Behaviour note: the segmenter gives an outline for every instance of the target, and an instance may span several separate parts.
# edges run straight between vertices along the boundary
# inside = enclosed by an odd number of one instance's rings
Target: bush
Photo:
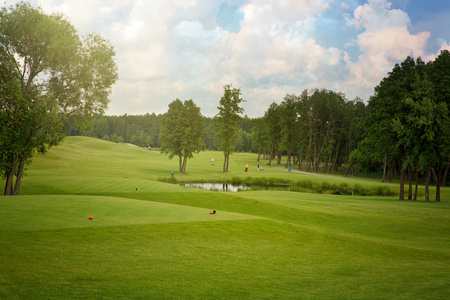
[[[329,190],[331,189],[331,185],[327,182],[322,182],[321,186],[323,190]]]
[[[242,179],[241,178],[237,176],[233,176],[231,179],[231,183],[234,184],[239,183],[243,183]]]
[[[264,177],[262,177],[258,179],[258,182],[261,184],[265,184],[263,185],[267,184],[267,179]]]
[[[363,188],[360,184],[356,183],[355,183],[353,187],[353,191],[358,192],[362,192],[363,190]]]
[[[277,178],[271,177],[267,180],[267,184],[271,185],[275,185],[273,184],[277,183]]]
[[[342,193],[346,194],[349,188],[347,183],[341,183],[339,186],[338,190]]]

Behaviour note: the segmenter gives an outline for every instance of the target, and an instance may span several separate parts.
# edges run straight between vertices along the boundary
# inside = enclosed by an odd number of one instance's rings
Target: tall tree
[[[9,94],[0,98],[0,107],[7,123],[8,130],[1,130],[1,175],[6,178],[5,195],[18,194],[26,163],[30,162],[34,151],[45,152],[49,147],[59,144],[64,137],[68,122],[80,128],[87,128],[91,126],[92,116],[103,113],[107,106],[111,87],[117,79],[117,67],[114,58],[115,54],[110,43],[98,34],[91,34],[80,38],[72,25],[60,14],[45,15],[40,8],[36,8],[25,2],[21,2],[15,5],[0,8],[0,44],[2,60],[2,73],[6,72],[14,75],[1,79],[7,82]],[[12,183],[15,175],[17,179],[13,189]]]
[[[175,156],[178,156],[179,160],[179,172],[184,173],[186,172],[187,159],[192,158],[194,153],[198,153],[206,147],[202,139],[204,129],[204,125],[200,111],[200,108],[196,106],[192,100],[187,100],[183,102],[179,98],[170,103],[168,111],[164,114],[160,133],[161,145],[161,152],[169,155],[169,159],[171,159]]]
[[[407,57],[400,65],[396,64],[393,69],[380,83],[375,89],[375,94],[370,100],[368,104],[368,109],[369,113],[363,122],[365,129],[364,138],[359,148],[363,156],[371,157],[372,161],[385,162],[392,160],[401,166],[401,175],[399,199],[403,201],[404,197],[405,170],[408,166],[409,161],[405,159],[406,152],[405,145],[400,142],[393,127],[393,122],[396,118],[399,122],[404,123],[408,113],[404,100],[412,95],[416,75],[424,71],[424,63],[419,57],[416,62],[412,57]]]
[[[287,158],[286,167],[291,167],[291,157],[296,153],[294,148],[297,135],[297,125],[298,113],[297,96],[293,95],[286,95],[280,105],[280,116],[279,125],[281,129],[281,141],[281,149],[287,153]]]
[[[232,88],[232,84],[224,85],[224,94],[221,98],[218,108],[219,112],[215,117],[215,128],[217,132],[217,136],[222,140],[219,149],[223,151],[224,155],[223,173],[228,172],[229,158],[235,147],[238,129],[238,125],[241,119],[241,115],[245,110],[239,106],[244,101],[241,97],[241,92],[240,88]]]

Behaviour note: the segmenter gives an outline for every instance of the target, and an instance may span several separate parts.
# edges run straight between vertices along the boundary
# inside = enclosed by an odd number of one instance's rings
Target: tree
[[[241,119],[241,115],[245,110],[239,106],[242,102],[246,102],[240,97],[241,93],[240,89],[232,88],[232,84],[224,85],[224,94],[220,101],[220,106],[218,106],[219,112],[215,117],[215,128],[217,132],[217,135],[222,141],[218,148],[224,152],[224,158],[223,173],[228,172],[229,160],[230,154],[234,151],[237,135],[239,122]]]
[[[412,57],[407,57],[400,65],[396,64],[393,69],[380,83],[375,89],[375,94],[370,100],[368,104],[369,115],[362,121],[365,128],[364,138],[358,148],[364,156],[370,157],[374,162],[384,162],[384,166],[390,160],[400,163],[401,169],[401,175],[399,199],[404,201],[404,193],[405,171],[409,166],[410,161],[406,159],[406,150],[405,145],[398,140],[398,136],[393,127],[394,119],[403,124],[408,114],[408,109],[405,105],[404,99],[411,96],[414,89],[413,85],[417,74],[423,73],[425,65],[419,57],[416,62]],[[410,192],[409,197],[412,197]]]
[[[1,132],[1,176],[6,178],[5,195],[18,194],[25,167],[35,151],[44,152],[50,147],[59,144],[64,137],[69,123],[79,128],[90,128],[93,115],[103,114],[107,106],[111,87],[117,79],[117,67],[113,58],[115,54],[110,43],[98,34],[86,35],[81,39],[72,25],[60,14],[45,15],[40,8],[35,8],[24,2],[0,9],[0,22],[1,74],[11,74],[2,78],[2,92],[0,107],[4,128]],[[17,180],[13,187],[14,175]]]
[[[198,153],[206,148],[202,138],[204,130],[204,125],[200,111],[200,108],[196,106],[192,100],[187,100],[183,102],[177,99],[169,104],[169,109],[164,115],[162,121],[160,134],[161,144],[161,153],[168,154],[170,159],[177,155],[179,159],[179,172],[184,173],[186,172],[187,159],[192,158],[194,153]]]
[[[297,103],[297,97],[294,95],[286,95],[280,105],[280,114],[279,125],[281,129],[280,136],[281,134],[280,145],[282,150],[287,152],[287,159],[286,168],[291,166],[291,156],[295,153],[294,147],[297,136],[296,134],[297,132],[296,128],[298,116]]]

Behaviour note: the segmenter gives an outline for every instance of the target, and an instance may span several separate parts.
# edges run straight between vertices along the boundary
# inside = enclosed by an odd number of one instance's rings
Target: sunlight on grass
[[[171,178],[170,171],[175,170],[175,180],[186,182],[227,181],[237,177],[252,180],[256,177],[303,180],[316,184],[395,188],[396,184],[384,184],[375,179],[331,177],[294,173],[266,166],[263,173],[256,170],[256,154],[238,153],[231,155],[230,173],[222,174],[222,153],[205,151],[187,162],[187,174],[177,174],[177,160],[169,160],[159,152],[83,137],[70,137],[61,145],[51,149],[46,156],[36,154],[21,187],[21,196],[0,196],[0,299],[78,299],[82,298],[123,299],[447,299],[450,292],[450,193],[448,188],[442,188],[442,202],[398,201],[396,197],[384,197],[319,194],[314,189],[308,193],[268,190],[237,192],[216,192],[160,182]],[[248,162],[249,173],[242,172]],[[212,156],[216,166],[209,165]]]

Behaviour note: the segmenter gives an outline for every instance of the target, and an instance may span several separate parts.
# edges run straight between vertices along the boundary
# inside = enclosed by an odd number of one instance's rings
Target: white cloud
[[[355,28],[364,30],[357,37],[356,41],[359,47],[361,53],[356,63],[350,65],[351,75],[345,85],[349,89],[355,86],[355,91],[359,91],[359,95],[367,99],[372,93],[373,89],[392,68],[397,63],[401,62],[408,56],[418,57],[427,55],[426,50],[426,45],[430,36],[430,32],[421,32],[417,34],[411,34],[408,29],[410,25],[410,18],[401,10],[390,9],[391,3],[385,0],[370,0],[365,4],[360,6],[355,10],[353,23]]]
[[[84,33],[95,31],[110,39],[116,50],[120,79],[113,88],[108,114],[141,114],[149,112],[165,113],[168,104],[176,98],[193,99],[206,115],[211,116],[218,112],[216,108],[223,93],[223,86],[229,83],[242,88],[246,111],[251,117],[261,116],[272,101],[280,102],[285,95],[293,93],[299,94],[303,89],[326,88],[344,92],[351,99],[358,95],[366,100],[373,93],[373,89],[393,66],[410,55],[431,59],[437,55],[425,51],[429,36],[428,32],[411,33],[411,21],[404,11],[392,8],[388,0],[370,0],[354,9],[355,2],[347,0],[336,1],[332,0],[182,0],[39,0],[40,5],[47,12],[63,11],[79,32]],[[325,45],[320,42],[321,29],[331,31],[338,37],[344,33],[333,27],[325,27],[320,18],[332,9],[339,9],[339,20],[352,28],[345,32],[354,36],[342,38],[347,45]],[[216,23],[219,7],[224,1],[229,5],[238,5],[244,14],[238,33],[230,33],[221,29]],[[350,57],[345,47],[359,47],[359,57]],[[450,48],[448,42],[442,41],[442,48]],[[19,0],[8,0],[10,4]]]
[[[394,27],[406,25],[409,26],[410,24],[410,20],[407,14],[401,10],[395,9],[390,9],[391,3],[386,0],[369,0],[368,3],[358,7],[354,12],[355,20],[354,24],[357,29],[364,28],[367,30],[374,30],[384,28]]]

